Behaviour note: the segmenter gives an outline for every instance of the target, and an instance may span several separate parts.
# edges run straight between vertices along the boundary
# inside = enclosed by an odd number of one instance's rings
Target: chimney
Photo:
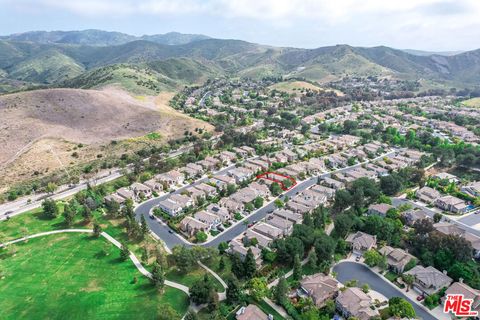
[[[464,279],[463,278],[459,278],[459,282],[462,283],[464,282]]]
[[[447,275],[447,271],[445,270],[443,270],[443,274],[446,275]]]

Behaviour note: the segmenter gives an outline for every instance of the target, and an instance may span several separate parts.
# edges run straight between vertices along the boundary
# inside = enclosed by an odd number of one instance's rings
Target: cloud
[[[0,0],[1,7],[10,10],[16,8],[19,15],[35,10],[41,14],[47,12],[51,15],[67,14],[78,21],[87,21],[83,24],[101,21],[104,25],[113,19],[138,22],[147,19],[162,21],[182,21],[183,30],[194,32],[206,32],[212,35],[236,38],[246,37],[246,40],[271,44],[296,45],[312,47],[326,44],[318,39],[332,43],[350,43],[360,45],[386,44],[401,47],[406,47],[417,43],[427,46],[433,44],[445,47],[451,45],[472,46],[480,46],[480,44],[472,43],[472,39],[480,39],[480,0],[404,0],[400,1],[376,0],[207,0]],[[142,32],[148,33],[152,30],[144,26]],[[274,44],[269,39],[279,39]]]

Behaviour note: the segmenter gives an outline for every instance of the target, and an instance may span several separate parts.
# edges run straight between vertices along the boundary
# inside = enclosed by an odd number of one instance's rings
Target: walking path
[[[222,301],[226,299],[226,293],[227,285],[223,279],[216,273],[205,265],[200,261],[197,261],[199,265],[203,268],[218,280],[221,284],[225,290],[224,292],[219,292],[218,295],[219,301]]]
[[[59,230],[56,230],[34,234],[0,244],[0,248],[13,244],[35,238],[54,234],[65,233],[93,233],[93,230],[89,229],[63,229]],[[131,251],[129,257],[135,266],[139,271],[141,273],[148,278],[152,277],[151,273],[145,268],[134,254]],[[165,279],[165,285],[178,289],[189,295],[189,289],[187,286],[174,282]],[[122,247],[121,243],[107,233],[102,231],[101,235],[110,242],[121,250]]]

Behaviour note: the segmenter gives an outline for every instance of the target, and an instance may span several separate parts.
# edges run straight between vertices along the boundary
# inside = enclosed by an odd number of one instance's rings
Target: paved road
[[[337,273],[337,278],[340,282],[344,283],[350,280],[355,279],[359,281],[359,285],[368,284],[371,289],[382,294],[387,298],[398,297],[402,297],[411,303],[415,310],[417,317],[426,320],[435,320],[435,317],[419,306],[402,292],[395,288],[394,285],[383,279],[378,275],[367,267],[365,265],[353,262],[345,261],[334,266],[333,271]]]
[[[87,188],[88,184],[97,185],[117,179],[123,175],[122,170],[118,168],[116,168],[107,173],[104,172],[102,176],[98,176],[91,179],[82,181],[78,184],[72,187],[65,185],[59,187],[55,194],[51,195],[46,193],[37,194],[30,197],[25,197],[21,199],[3,204],[0,205],[0,221],[5,220],[7,216],[12,217],[20,214],[40,207],[44,199],[49,198],[56,200],[65,199]],[[177,157],[183,153],[190,151],[193,147],[193,144],[189,144],[169,153],[165,158],[173,158]],[[211,137],[211,141],[215,143],[220,136]],[[131,165],[127,166],[127,170],[131,168]],[[147,157],[144,161],[148,161]]]
[[[177,234],[167,226],[149,218],[149,212],[161,201],[165,199],[169,195],[165,195],[158,198],[147,201],[138,206],[135,211],[138,220],[143,214],[152,232],[165,243],[166,246],[170,249],[177,245],[183,245],[189,247],[193,245],[187,242],[184,238]],[[247,224],[256,221],[258,221],[266,217],[268,213],[272,211],[276,208],[273,202],[253,212],[247,219],[248,223],[239,223],[223,232],[211,241],[200,245],[208,247],[217,247],[220,243],[229,241],[241,234],[247,229]],[[310,187],[316,184],[319,178],[327,177],[334,173],[344,172],[359,167],[362,163],[339,169],[313,177],[299,183],[280,197],[281,199],[285,199],[286,195],[290,198]],[[375,160],[399,152],[395,150],[374,159]],[[233,167],[233,165],[218,172],[220,174],[225,173]],[[195,182],[193,185],[207,181],[208,178],[204,178]],[[175,190],[175,194],[184,191],[185,187]]]

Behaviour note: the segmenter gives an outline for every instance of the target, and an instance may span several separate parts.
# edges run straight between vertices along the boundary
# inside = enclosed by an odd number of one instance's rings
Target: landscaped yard
[[[120,251],[102,237],[95,239],[91,235],[70,233],[45,236],[11,246],[6,251],[1,251],[0,270],[2,277],[0,281],[0,307],[2,319],[154,319],[158,317],[168,305],[178,312],[180,318],[188,309],[188,297],[181,291],[166,287],[161,295],[152,285],[147,278],[140,274],[131,261],[119,261]]]

